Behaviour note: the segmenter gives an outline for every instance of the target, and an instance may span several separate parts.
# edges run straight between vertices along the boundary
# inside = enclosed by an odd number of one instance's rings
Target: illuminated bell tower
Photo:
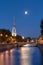
[[[12,36],[16,36],[17,35],[16,32],[16,20],[15,18],[12,30]]]

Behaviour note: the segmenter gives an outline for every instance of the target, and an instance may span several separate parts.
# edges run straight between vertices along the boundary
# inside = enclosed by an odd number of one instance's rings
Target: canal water
[[[11,51],[0,52],[0,65],[42,65],[42,58],[40,50],[36,47],[34,46],[24,45],[26,46],[22,47],[9,50]]]

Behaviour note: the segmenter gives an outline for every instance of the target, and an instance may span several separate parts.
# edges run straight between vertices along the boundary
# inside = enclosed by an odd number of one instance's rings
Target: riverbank
[[[43,52],[43,44],[37,44],[37,45],[40,50],[42,54]]]
[[[24,46],[22,44],[14,43],[15,44],[11,43],[9,44],[0,44],[0,52],[1,52],[12,49],[13,48],[18,48]]]
[[[0,44],[0,52],[1,52],[12,49],[13,47],[14,49],[14,44]]]
[[[41,53],[42,57],[42,65],[43,65],[43,44],[39,44],[37,45]]]
[[[10,43],[11,44],[0,44],[0,52],[4,50],[5,52],[5,50],[9,50],[13,48],[24,46],[21,44],[17,44],[19,43],[14,44]],[[37,46],[42,54],[43,54],[43,44],[38,44],[35,46]]]

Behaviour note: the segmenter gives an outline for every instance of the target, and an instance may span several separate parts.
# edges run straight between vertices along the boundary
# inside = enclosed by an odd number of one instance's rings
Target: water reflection
[[[9,51],[5,51],[7,52],[0,53],[0,65],[12,65],[13,63],[12,64],[13,59],[12,61],[13,56],[11,52],[11,50]],[[12,49],[12,51],[13,51],[13,50]]]
[[[4,65],[4,61],[3,58],[4,60],[4,55],[2,54],[0,54],[0,65]]]
[[[41,65],[41,54],[38,48],[36,47],[21,47],[23,48],[18,48],[10,50],[11,51],[6,51],[2,53],[0,53],[0,65]]]
[[[20,47],[18,50],[18,48],[14,50],[16,51],[13,53],[14,58],[13,56],[13,59],[14,65],[21,65],[20,59],[21,57]]]
[[[21,50],[21,65],[41,65],[41,55],[39,49],[35,47],[22,47]]]

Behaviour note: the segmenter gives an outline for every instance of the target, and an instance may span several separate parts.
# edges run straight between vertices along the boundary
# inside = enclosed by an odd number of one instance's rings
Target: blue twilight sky
[[[22,35],[28,37],[26,36],[34,37],[38,37],[40,34],[40,22],[42,18],[43,20],[43,0],[0,0],[0,28],[3,28],[7,29],[12,30],[12,27],[14,23],[14,18],[16,18],[16,24],[17,34]],[[26,9],[28,11],[28,15],[25,15],[24,13]]]

